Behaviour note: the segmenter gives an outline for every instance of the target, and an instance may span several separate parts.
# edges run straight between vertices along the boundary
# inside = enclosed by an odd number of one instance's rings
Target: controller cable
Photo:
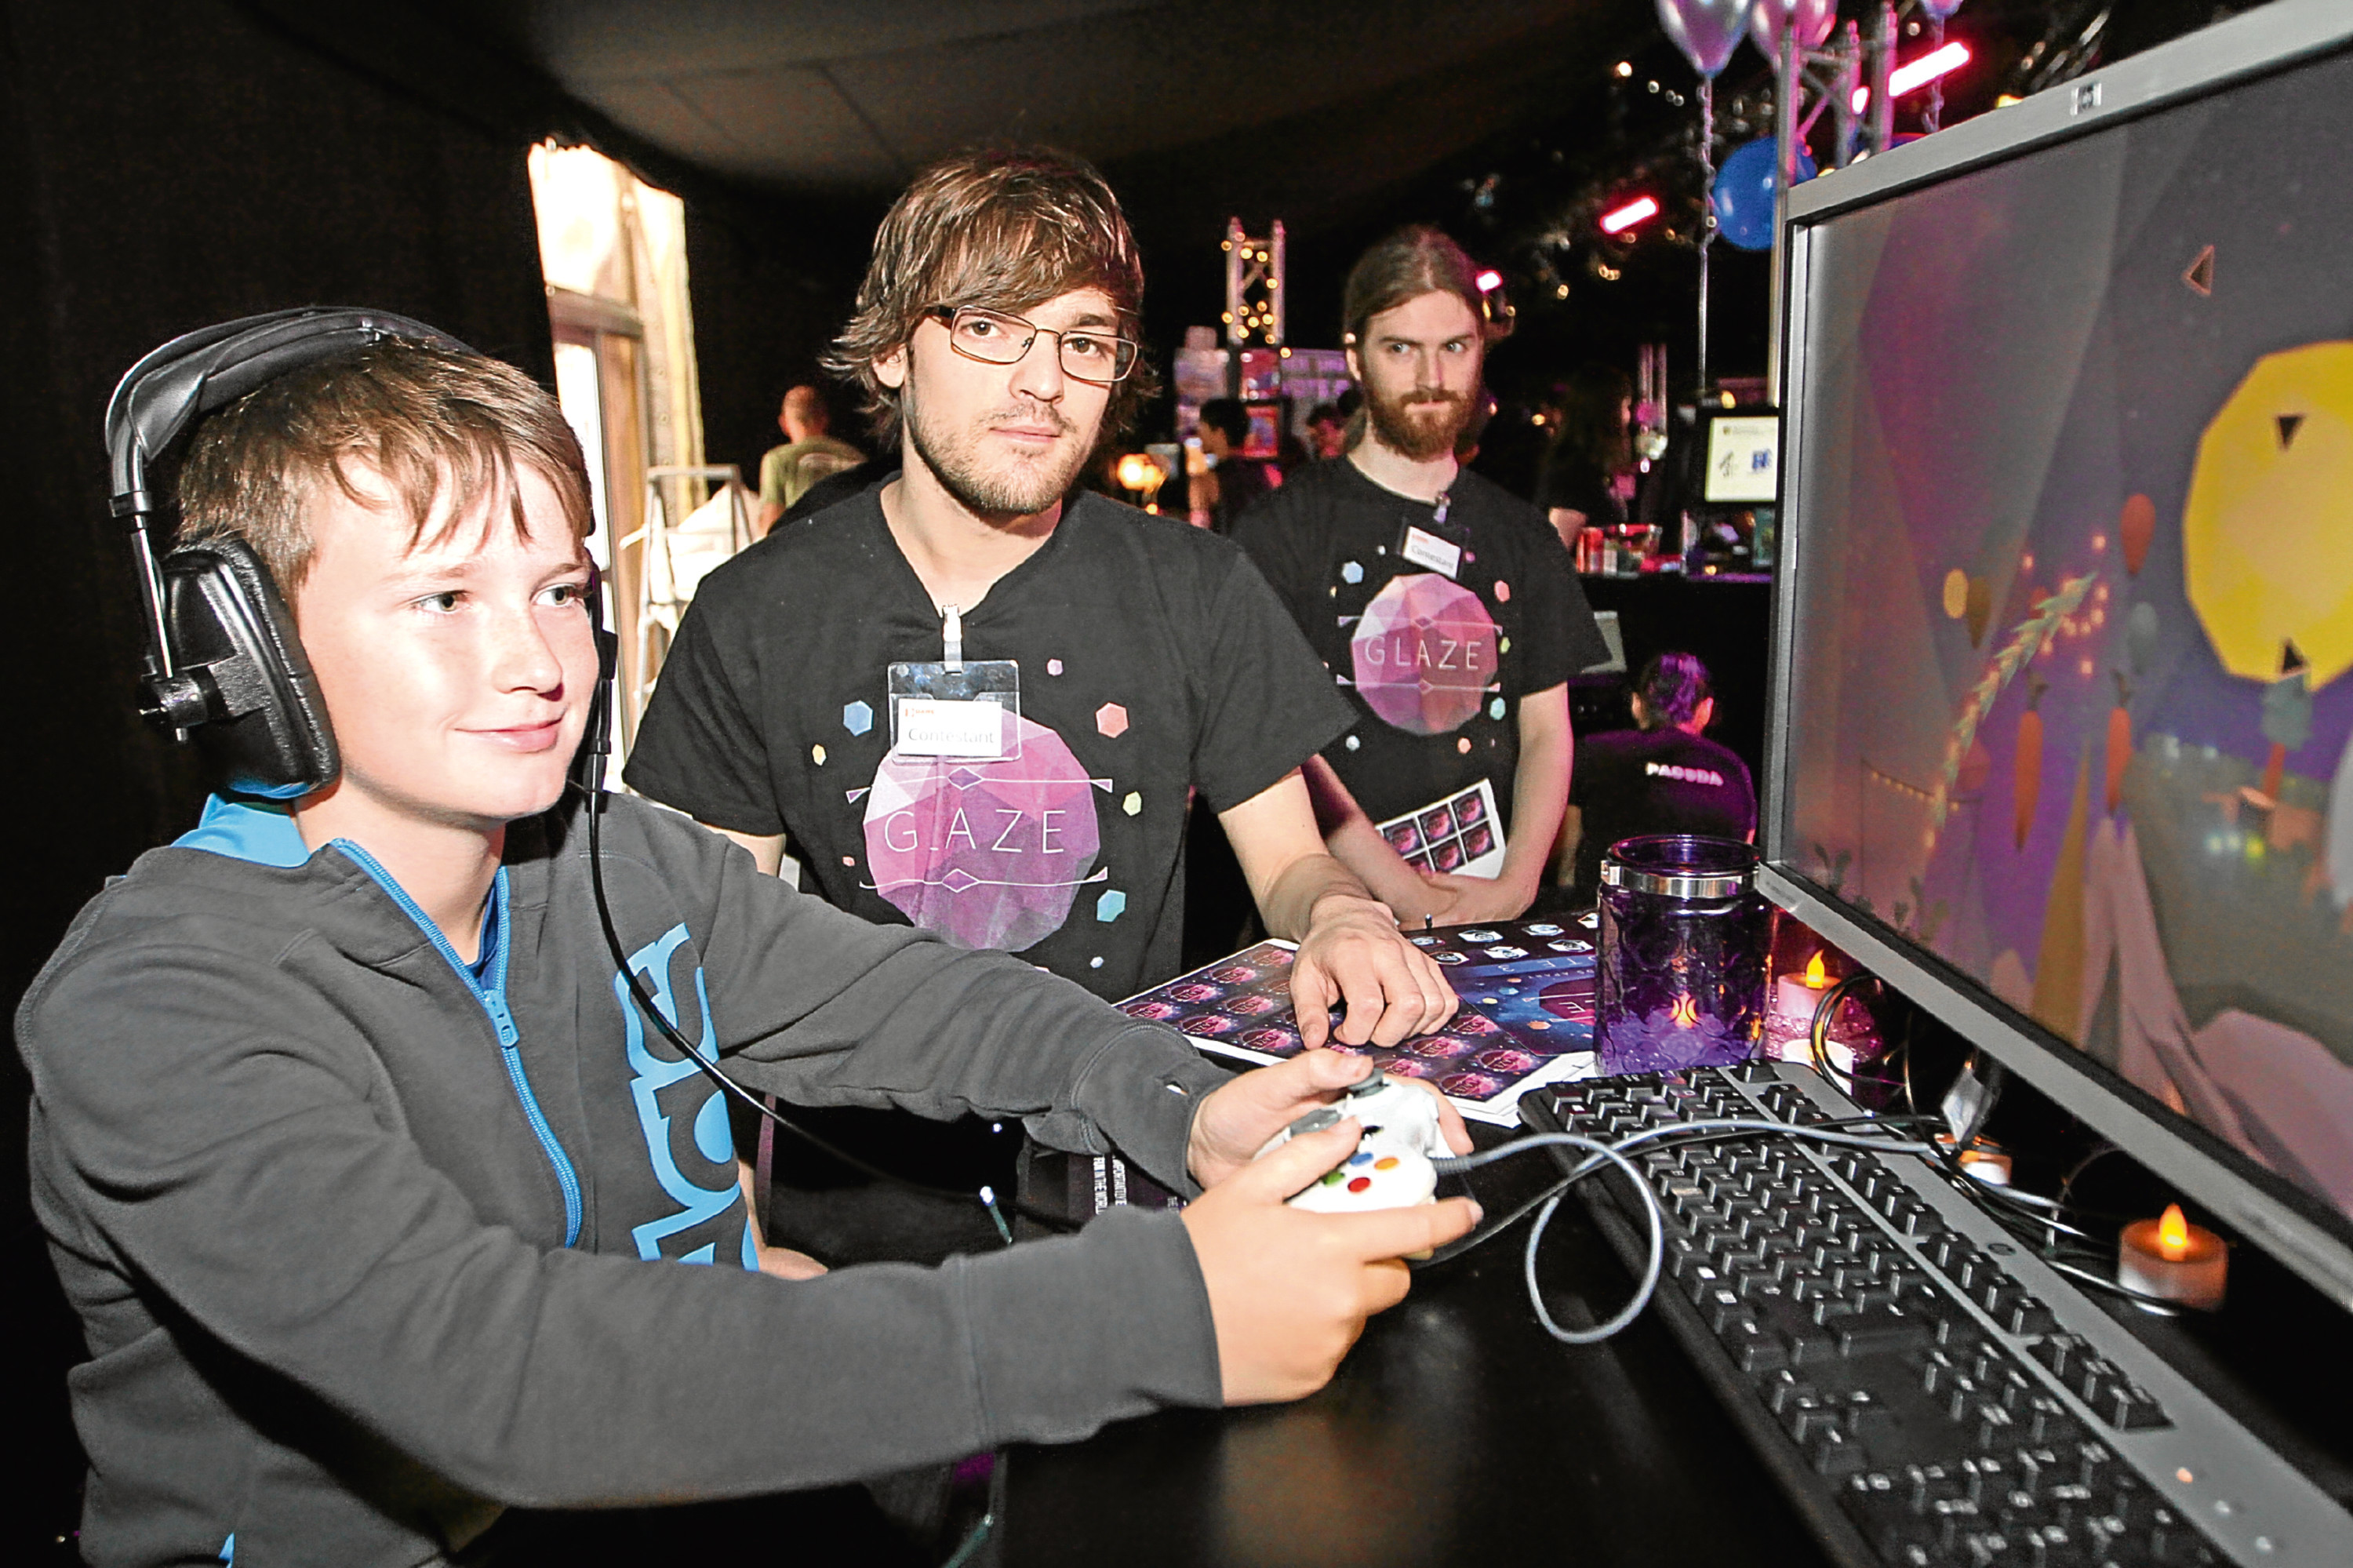
[[[659,1005],[639,974],[629,965],[610,910],[603,873],[600,830],[605,797],[605,752],[594,751],[588,769],[587,849],[592,893],[607,945],[638,1009],[663,1037],[722,1092],[776,1126],[844,1165],[882,1183],[920,1195],[965,1202],[978,1202],[988,1213],[1006,1245],[1011,1245],[1010,1230],[1002,1211],[1005,1202],[987,1185],[975,1192],[915,1181],[871,1164],[796,1123],[727,1075],[710,1056],[689,1042]],[[1068,1218],[1040,1211],[1015,1198],[1010,1204],[1025,1217],[1056,1229],[1075,1229]]]
[[[802,1128],[727,1076],[709,1056],[691,1044],[659,1006],[638,973],[628,963],[612,916],[604,880],[600,827],[604,804],[607,748],[592,735],[587,783],[587,852],[593,896],[607,944],[638,1010],[656,1029],[723,1093],[825,1154],[886,1184],[929,1196],[979,1202],[987,1212],[1005,1246],[1011,1247],[1015,1241],[993,1188],[984,1185],[975,1194],[916,1182],[865,1162]],[[1004,1513],[1006,1456],[1001,1449],[992,1453],[987,1504],[981,1516],[944,1563],[943,1568],[966,1568]],[[1016,1201],[1016,1207],[1028,1217],[1059,1228],[1069,1228],[1069,1221],[1036,1211]],[[747,1216],[747,1223],[757,1224],[756,1216]]]

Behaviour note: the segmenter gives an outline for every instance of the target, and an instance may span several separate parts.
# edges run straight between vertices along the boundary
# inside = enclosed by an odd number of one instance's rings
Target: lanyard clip
[[[959,607],[950,604],[942,607],[944,624],[944,665],[947,672],[961,673],[963,669],[963,632]]]
[[[1433,525],[1442,525],[1446,523],[1451,508],[1451,493],[1443,492],[1437,496],[1432,520]]]

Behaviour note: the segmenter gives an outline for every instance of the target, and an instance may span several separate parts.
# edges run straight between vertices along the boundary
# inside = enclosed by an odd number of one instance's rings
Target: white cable
[[[1648,1306],[1662,1277],[1664,1259],[1664,1209],[1646,1178],[1624,1156],[1624,1150],[1647,1143],[1720,1136],[1734,1133],[1785,1137],[1900,1154],[1934,1154],[1933,1146],[1921,1142],[1747,1118],[1726,1118],[1709,1121],[1668,1124],[1634,1133],[1611,1145],[1573,1133],[1537,1133],[1481,1153],[1431,1161],[1440,1175],[1463,1172],[1525,1151],[1549,1147],[1574,1147],[1590,1151],[1590,1156],[1570,1171],[1560,1192],[1550,1198],[1537,1213],[1524,1252],[1524,1277],[1538,1321],[1553,1338],[1569,1344],[1592,1344],[1609,1339],[1631,1324]],[[1625,1308],[1588,1331],[1562,1329],[1546,1310],[1536,1279],[1535,1259],[1545,1230],[1569,1186],[1608,1164],[1614,1163],[1629,1176],[1642,1200],[1648,1235],[1647,1255],[1641,1280]]]

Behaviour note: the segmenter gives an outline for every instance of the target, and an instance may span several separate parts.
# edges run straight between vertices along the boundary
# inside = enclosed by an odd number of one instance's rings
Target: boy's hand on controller
[[[1366,1077],[1367,1065],[1360,1058],[1327,1050],[1312,1050],[1282,1063],[1239,1075],[1204,1097],[1195,1117],[1187,1149],[1187,1170],[1204,1188],[1215,1186],[1251,1161],[1267,1141],[1306,1111],[1335,1100],[1339,1092]],[[1470,1152],[1472,1142],[1458,1110],[1427,1082],[1392,1077],[1389,1082],[1409,1084],[1437,1099],[1439,1121],[1449,1147],[1458,1154]],[[1308,1184],[1304,1178],[1293,1191]]]
[[[1331,1128],[1295,1138],[1221,1182],[1182,1211],[1213,1311],[1225,1404],[1237,1404],[1297,1399],[1324,1385],[1370,1316],[1402,1300],[1410,1281],[1404,1256],[1433,1250],[1466,1234],[1481,1218],[1477,1204],[1467,1199],[1354,1214],[1317,1214],[1287,1207],[1285,1200],[1345,1159],[1356,1149],[1361,1128],[1350,1118]]]
[[[1347,1044],[1393,1045],[1409,1037],[1436,1031],[1452,1016],[1459,1003],[1438,964],[1404,937],[1388,907],[1370,899],[1336,892],[1320,899],[1294,958],[1290,986],[1294,1012],[1303,1042],[1312,1051],[1335,1035]],[[1330,1022],[1330,1009],[1345,1000],[1347,1015],[1335,1032]]]

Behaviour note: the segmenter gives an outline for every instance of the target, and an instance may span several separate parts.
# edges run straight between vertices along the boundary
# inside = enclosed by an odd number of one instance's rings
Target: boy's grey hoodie
[[[35,1202],[92,1357],[71,1373],[73,1412],[91,1464],[81,1548],[93,1563],[417,1564],[462,1549],[508,1505],[553,1507],[712,1499],[831,1483],[1024,1440],[1068,1439],[1163,1404],[1216,1404],[1220,1373],[1205,1288],[1179,1216],[1114,1211],[1077,1235],[929,1268],[867,1265],[799,1283],[754,1273],[722,1097],[626,1003],[590,895],[580,801],[512,827],[477,977],[364,852],[342,842],[310,854],[282,812],[216,801],[195,833],[143,857],[84,909],[19,1010],[16,1039],[34,1082],[30,1154]],[[687,1037],[719,1051],[740,1083],[793,1102],[1020,1117],[1041,1141],[1074,1151],[1118,1147],[1162,1182],[1191,1192],[1183,1158],[1193,1110],[1223,1076],[1182,1043],[1018,960],[862,922],[757,874],[749,855],[681,818],[616,796],[605,820],[606,877],[625,951]]]

